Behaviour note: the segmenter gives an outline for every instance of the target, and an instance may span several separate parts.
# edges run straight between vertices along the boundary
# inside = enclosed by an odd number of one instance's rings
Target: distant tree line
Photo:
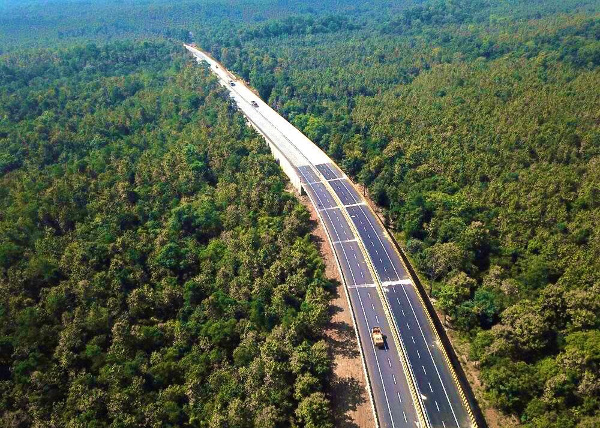
[[[210,247],[213,240],[226,243],[240,223],[269,231],[296,209],[261,215],[261,193],[223,206],[232,189],[245,188],[246,175],[223,188],[223,174],[234,174],[233,166],[256,153],[246,146],[247,131],[233,119],[205,77],[193,77],[210,97],[175,90],[188,87],[179,73],[190,73],[183,66],[162,68],[176,56],[169,48],[149,49],[113,43],[104,47],[86,42],[145,37],[196,41],[259,90],[260,94],[341,164],[346,172],[368,187],[370,196],[383,208],[386,221],[406,248],[449,326],[470,346],[470,358],[480,366],[486,405],[493,405],[530,427],[594,427],[600,425],[600,354],[597,347],[600,328],[599,159],[600,8],[596,0],[507,1],[451,0],[396,2],[324,1],[320,3],[248,1],[241,7],[195,1],[172,3],[154,0],[150,4],[72,3],[59,10],[25,5],[0,6],[12,13],[0,13],[0,53],[20,50],[19,55],[3,55],[1,63],[0,172],[4,184],[0,186],[2,233],[0,264],[5,271],[4,281],[28,292],[0,314],[12,330],[2,335],[3,382],[21,372],[30,377],[39,361],[28,362],[30,347],[18,354],[11,345],[27,338],[23,327],[15,340],[15,309],[36,307],[51,296],[45,290],[76,277],[59,263],[71,239],[83,240],[79,265],[115,273],[108,260],[115,255],[134,258],[142,268],[124,276],[128,293],[155,278],[173,277],[184,286],[196,273],[198,260],[218,265],[222,246]],[[162,179],[193,152],[182,149],[159,168],[137,153],[154,141],[149,159],[162,159],[170,152],[173,135],[187,135],[189,121],[219,124],[213,141],[242,141],[244,149],[234,145],[220,152],[210,138],[188,140],[213,149],[196,151],[183,180]],[[226,284],[238,284],[237,275],[207,267],[220,286],[200,294],[200,300],[218,288],[237,301],[255,302],[239,312],[260,331],[289,325],[283,308],[250,294],[230,294]],[[46,418],[54,402],[65,402],[65,388],[41,387],[50,381],[3,388],[12,418],[33,413],[24,405],[38,396]],[[297,413],[315,409],[315,420],[319,420],[322,395],[292,400],[287,389],[280,425],[301,420]],[[149,250],[118,250],[116,229],[133,230],[141,224],[148,233],[138,240]],[[151,196],[170,208],[147,208],[135,169],[146,170],[145,183],[159,182]],[[222,344],[215,334],[230,329],[224,324],[213,330],[196,329],[227,354],[235,340]],[[81,46],[60,51],[32,51],[43,44],[68,46],[79,40]],[[111,217],[110,227],[89,212],[124,209]],[[81,222],[95,232],[94,245],[76,233]],[[136,348],[153,355],[143,340],[128,349],[128,359]],[[310,394],[318,394],[324,389],[307,376]],[[98,199],[98,186],[80,183],[84,176],[107,189]],[[294,308],[305,295],[279,299]],[[214,404],[219,396],[207,389],[202,397]],[[188,417],[194,406],[174,399]],[[210,190],[220,197],[190,198]],[[64,297],[80,299],[88,295],[79,290]],[[92,210],[87,203],[90,190],[97,201]],[[169,100],[153,85],[166,85]],[[51,349],[40,353],[50,362]],[[207,232],[195,234],[197,224]],[[311,364],[310,374],[321,379]],[[74,102],[79,91],[87,96]],[[203,120],[193,115],[200,108]],[[311,347],[320,339],[308,339]]]

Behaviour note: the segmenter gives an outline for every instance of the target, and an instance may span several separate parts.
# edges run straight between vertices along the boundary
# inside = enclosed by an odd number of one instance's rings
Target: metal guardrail
[[[399,356],[403,366],[405,373],[410,373],[407,379],[411,395],[417,411],[417,415],[419,422],[423,427],[427,427],[431,425],[428,421],[420,395],[417,391],[415,376],[408,360],[405,346],[398,332],[395,327],[396,326],[383,291],[380,279],[375,270],[358,231],[351,220],[341,201],[327,180],[319,170],[285,134],[280,131],[282,135],[295,150],[298,153],[305,159],[307,163],[322,180],[332,196],[335,199],[353,232],[357,238],[357,242],[369,269],[379,294],[386,317],[391,327],[392,333],[398,344],[400,349]],[[260,112],[259,113],[274,129],[279,129]],[[316,205],[309,193],[309,197],[313,203],[322,222],[323,221],[318,210]],[[379,423],[378,416],[376,410],[374,413],[378,425]],[[327,231],[332,246],[333,248],[333,242]],[[374,409],[374,397],[372,397],[372,403]],[[333,250],[337,258],[337,254],[334,247]],[[363,360],[363,364],[367,363]],[[255,123],[254,126],[258,127]]]
[[[474,409],[464,390],[463,383],[460,379],[448,351],[447,347],[451,346],[448,339],[444,339],[439,332],[442,328],[441,323],[438,327],[431,314],[434,309],[432,304],[425,301],[425,298],[423,297],[424,289],[413,267],[411,266],[408,258],[399,244],[393,236],[386,230],[390,237],[395,249],[400,256],[400,260],[412,281],[419,299],[425,310],[426,315],[434,333],[441,346],[443,356],[450,370],[454,381],[458,389],[461,399],[467,410],[473,428],[488,427],[478,408]]]

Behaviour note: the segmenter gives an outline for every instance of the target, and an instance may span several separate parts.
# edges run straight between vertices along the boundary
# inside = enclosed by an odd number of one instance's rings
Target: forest
[[[330,373],[330,357],[321,333],[327,319],[331,284],[324,277],[322,260],[309,234],[312,227],[307,210],[286,190],[284,178],[261,138],[251,132],[206,70],[193,64],[179,47],[168,42],[119,43],[102,46],[92,44],[28,55],[10,55],[2,58],[0,100],[2,163],[0,184],[0,425],[8,427],[35,426],[224,426],[233,427],[330,426],[330,402],[322,390]]]
[[[446,326],[469,349],[467,358],[476,363],[483,388],[480,405],[495,407],[525,427],[587,428],[600,426],[600,55],[600,2],[596,0],[453,0],[274,2],[264,0],[167,2],[31,0],[0,5],[0,333],[0,412],[6,422],[18,426],[49,420],[58,426],[79,416],[81,424],[139,425],[143,414],[151,415],[148,425],[235,426],[329,426],[327,387],[331,358],[320,334],[326,320],[330,286],[309,233],[308,213],[285,191],[285,182],[258,137],[249,131],[204,70],[189,66],[179,43],[194,41],[255,87],[261,96],[325,150],[353,177],[382,209],[387,224],[413,262]],[[195,373],[196,384],[180,373]],[[267,379],[277,387],[262,388]]]

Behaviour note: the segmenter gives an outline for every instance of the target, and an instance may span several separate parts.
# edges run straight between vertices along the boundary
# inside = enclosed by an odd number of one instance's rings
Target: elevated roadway
[[[263,101],[241,81],[208,55],[192,46],[185,46],[200,62],[207,64],[253,127],[264,136],[283,169],[298,190],[308,195],[325,227],[331,246],[334,251],[350,305],[372,404],[378,425],[382,427],[421,427],[460,428],[477,426],[469,406],[428,312],[406,269],[398,252],[382,224],[348,178],[323,151]],[[370,335],[374,326],[380,327],[386,336],[385,346],[381,349],[375,346]]]

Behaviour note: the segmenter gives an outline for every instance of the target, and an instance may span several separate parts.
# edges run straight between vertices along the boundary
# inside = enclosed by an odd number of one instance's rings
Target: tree
[[[513,355],[523,358],[531,357],[548,346],[551,334],[550,325],[544,317],[540,310],[539,305],[528,301],[522,301],[510,307],[501,313],[502,324],[495,326],[493,330],[496,337],[506,339],[512,346]]]
[[[427,268],[427,274],[430,279],[437,280],[445,276],[450,272],[454,270],[458,270],[462,265],[464,260],[464,256],[463,252],[458,245],[452,242],[448,242],[448,243],[436,244],[428,248],[424,251],[425,255],[425,264]]]
[[[320,388],[320,383],[319,379],[310,373],[305,373],[297,377],[294,387],[294,398],[299,401],[315,392],[317,392]]]
[[[305,398],[300,402],[296,411],[296,415],[301,423],[307,428],[327,428],[334,427],[330,420],[329,407],[329,403],[324,394],[320,392],[316,392]]]
[[[499,297],[495,292],[485,288],[481,288],[476,290],[473,298],[474,310],[479,317],[480,325],[485,328],[491,327],[497,319],[499,313],[501,312],[502,308]]]
[[[459,272],[443,285],[439,293],[439,302],[440,306],[446,313],[455,316],[458,306],[470,298],[472,292],[477,284],[475,280],[469,277],[463,272]]]
[[[14,56],[15,65],[27,80],[0,81],[0,139],[15,140],[29,159],[0,177],[0,400],[1,424],[29,424],[44,420],[56,425],[213,426],[281,426],[297,422],[300,401],[323,389],[332,369],[328,346],[322,339],[323,326],[328,321],[329,286],[317,248],[310,238],[310,214],[286,191],[283,177],[264,144],[245,126],[241,115],[231,111],[216,82],[201,68],[190,65],[183,51],[167,42],[126,42],[81,48],[75,47]],[[324,395],[301,411],[310,423],[328,419],[330,404]],[[300,363],[292,369],[296,346],[302,348]],[[11,144],[0,144],[0,149],[22,156]]]
[[[213,201],[209,200],[204,200],[196,203],[189,203],[180,205],[172,211],[172,216],[169,226],[174,231],[181,232],[188,235],[194,235],[202,242],[207,242],[207,240],[218,235],[221,229],[221,224],[219,214]]]
[[[534,368],[523,362],[519,362],[513,363],[503,359],[500,364],[496,364],[493,368],[484,372],[483,378],[488,386],[488,396],[495,405],[507,412],[518,412],[523,410],[527,401],[539,391],[540,387]]]

